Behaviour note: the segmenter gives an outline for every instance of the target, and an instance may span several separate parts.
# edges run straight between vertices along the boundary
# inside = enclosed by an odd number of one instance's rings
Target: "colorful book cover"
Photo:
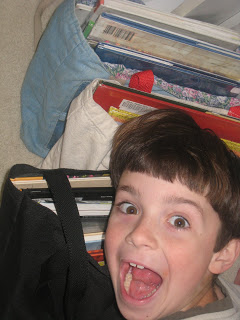
[[[138,104],[137,103],[135,107],[133,102],[129,101],[129,107],[131,104],[134,109],[135,113],[128,111],[126,111],[130,109],[128,108],[125,110],[125,107],[121,103],[119,110],[118,108],[110,107],[108,113],[116,122],[120,125],[128,121],[145,113],[152,111],[152,110],[147,109],[149,108],[153,109],[149,106],[145,106],[146,108],[144,108],[144,113],[142,108],[141,108],[143,105]],[[222,139],[224,142],[228,147],[230,149],[234,152],[239,156],[240,156],[240,143],[234,142],[226,139]],[[140,111],[136,110],[140,106]],[[123,109],[120,108],[123,107]]]
[[[95,49],[95,51],[102,61],[110,63],[123,65],[127,68],[142,71],[151,69],[153,71],[154,75],[162,79],[167,82],[185,87],[193,88],[193,89],[206,92],[213,95],[236,97],[240,91],[240,83],[224,77],[210,73],[205,72],[199,69],[193,68],[164,59],[162,59],[134,50],[105,43],[98,43]]]

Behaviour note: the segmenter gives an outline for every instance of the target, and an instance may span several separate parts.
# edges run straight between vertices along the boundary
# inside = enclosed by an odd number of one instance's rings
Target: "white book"
[[[79,215],[84,217],[86,216],[90,217],[101,216],[108,216],[110,212],[110,210],[108,211],[101,210],[91,211],[80,210],[79,213]],[[56,210],[54,209],[51,210],[56,214]]]
[[[76,8],[75,13],[78,20],[81,28],[84,29],[92,13],[92,7],[89,6],[84,4],[78,3],[80,4],[76,4]]]
[[[204,41],[232,50],[236,50],[240,45],[240,34],[236,31],[215,25],[192,19],[179,16],[171,13],[167,13],[152,9],[144,5],[125,0],[101,0],[94,10],[90,20],[95,22],[100,15],[104,12],[114,13],[128,18],[137,20],[144,23],[161,28],[200,40]]]
[[[94,233],[84,234],[84,236],[85,242],[89,242],[102,241],[105,239],[105,234],[104,232],[100,232],[98,233]]]
[[[86,250],[88,251],[93,250],[97,250],[102,249],[105,238],[105,233],[103,232],[98,232],[100,233],[96,233],[84,234],[84,238],[86,246]]]
[[[91,187],[89,188],[100,187],[111,187],[111,181],[109,176],[100,176],[98,177],[90,177],[76,178],[78,177],[73,178],[69,178],[69,181],[72,188],[84,188]],[[48,188],[48,186],[46,180],[41,177],[17,177],[19,178],[15,178],[11,179],[11,180],[15,187],[19,189],[44,189]]]
[[[112,206],[112,202],[110,201],[94,201],[92,202],[77,202],[76,204],[78,209],[81,216],[97,216],[101,215],[102,216],[108,216]],[[56,208],[54,203],[52,202],[47,201],[39,199],[34,199],[35,201],[43,206],[48,208],[51,210],[55,213],[56,213]]]

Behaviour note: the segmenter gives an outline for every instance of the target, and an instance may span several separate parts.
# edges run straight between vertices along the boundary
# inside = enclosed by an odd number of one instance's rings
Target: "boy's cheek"
[[[105,237],[105,249],[106,253],[112,250],[116,249],[116,248],[118,241],[119,237],[120,237],[118,228],[116,228],[116,224],[109,222],[106,232]]]
[[[125,229],[126,225],[123,225],[116,216],[110,216],[105,236],[105,245],[104,243],[105,253],[105,254],[109,264],[109,260],[113,260],[117,257],[122,246],[123,245],[126,234],[125,235],[126,230]]]
[[[110,270],[110,274],[113,268],[115,269],[116,264],[118,259],[119,249],[121,246],[121,245],[119,241],[119,236],[117,231],[116,229],[116,232],[114,228],[108,228],[105,235],[104,248],[106,261]]]

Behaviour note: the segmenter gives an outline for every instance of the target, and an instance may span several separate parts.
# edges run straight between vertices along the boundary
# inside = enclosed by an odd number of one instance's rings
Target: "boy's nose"
[[[126,241],[127,243],[136,247],[142,247],[152,249],[156,249],[158,244],[156,235],[156,231],[154,229],[154,224],[149,221],[147,221],[143,219],[141,219],[128,234],[126,237]]]

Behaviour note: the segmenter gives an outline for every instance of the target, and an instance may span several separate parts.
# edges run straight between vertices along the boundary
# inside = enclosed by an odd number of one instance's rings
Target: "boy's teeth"
[[[130,263],[130,266],[139,268],[140,269],[144,269],[144,266],[138,265],[137,265],[134,263]]]
[[[140,269],[144,269],[144,267],[140,265],[138,265],[134,263],[129,263],[130,267],[129,271],[128,272],[125,277],[124,283],[124,287],[127,293],[129,293],[130,285],[132,281],[133,276],[132,275],[132,270],[133,266],[135,269],[135,267]]]
[[[126,275],[124,282],[124,287],[127,293],[129,293],[129,290],[132,279],[132,275],[131,270],[132,272],[131,268]]]

